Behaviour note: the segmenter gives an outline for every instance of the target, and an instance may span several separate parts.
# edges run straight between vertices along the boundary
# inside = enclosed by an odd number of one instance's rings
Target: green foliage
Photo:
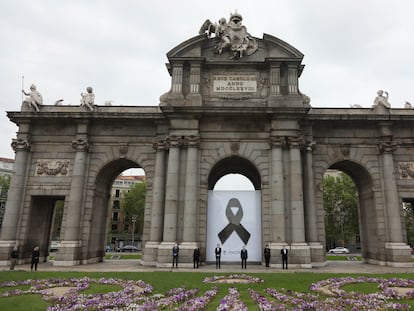
[[[0,197],[5,200],[7,199],[7,193],[10,186],[10,179],[11,179],[9,175],[0,176]]]
[[[407,239],[407,243],[410,245],[414,245],[414,208],[413,204],[409,203],[407,203],[403,205],[403,213],[405,220]]]
[[[327,244],[329,248],[339,244],[339,245],[346,244],[349,240],[351,238],[359,235],[358,206],[358,199],[356,186],[350,177],[341,172],[337,175],[325,175],[323,179],[323,198],[325,213],[325,228]]]
[[[138,233],[141,237],[143,228],[144,214],[145,205],[146,187],[146,182],[140,182],[132,185],[128,192],[124,193],[121,199],[121,208],[125,216],[131,223],[133,215],[136,215],[135,233]]]

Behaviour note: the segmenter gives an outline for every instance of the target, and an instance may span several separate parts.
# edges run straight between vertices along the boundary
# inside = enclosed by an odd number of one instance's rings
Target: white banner
[[[222,249],[222,262],[237,261],[241,261],[240,256],[241,249],[245,244],[248,251],[248,261],[262,261],[262,242],[261,201],[261,191],[208,191],[208,198],[207,236],[206,261],[215,261],[215,255],[214,251],[217,244],[220,244]]]

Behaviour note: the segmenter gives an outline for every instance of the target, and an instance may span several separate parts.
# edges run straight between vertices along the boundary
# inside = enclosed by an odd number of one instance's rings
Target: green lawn
[[[258,310],[257,306],[250,297],[247,290],[251,288],[270,299],[264,292],[265,288],[282,289],[307,293],[311,292],[309,288],[312,283],[322,280],[338,277],[346,276],[349,274],[308,273],[278,273],[248,274],[253,276],[262,278],[264,283],[255,284],[206,284],[202,282],[206,276],[219,275],[226,275],[224,274],[218,274],[193,272],[112,272],[114,273],[102,272],[87,273],[79,272],[47,272],[5,271],[0,273],[0,283],[13,280],[41,279],[62,278],[60,279],[80,278],[87,276],[91,278],[118,278],[128,280],[142,280],[147,283],[152,285],[154,289],[153,293],[164,293],[168,290],[184,285],[186,289],[199,288],[199,295],[210,289],[215,285],[219,288],[218,294],[209,304],[207,310],[215,310],[221,300],[228,292],[228,287],[236,287],[240,293],[241,298],[250,310]],[[40,295],[22,295],[24,296],[4,297],[0,297],[0,310],[11,310],[15,311],[26,310],[34,311],[41,310],[45,310],[49,304],[41,299]],[[120,286],[110,285],[92,284],[83,294],[90,293],[94,294],[99,293],[115,292],[120,290]],[[357,291],[363,293],[368,293],[377,291],[375,284],[368,283],[366,284],[357,284],[347,285],[342,288],[348,291]],[[414,274],[382,274],[375,277],[392,278],[414,279]],[[414,308],[414,301],[407,299],[403,301],[410,304]],[[0,294],[11,288],[6,288],[0,287]],[[348,275],[357,277],[362,275]],[[27,287],[22,286],[21,289],[27,289]],[[372,277],[375,275],[368,275]]]

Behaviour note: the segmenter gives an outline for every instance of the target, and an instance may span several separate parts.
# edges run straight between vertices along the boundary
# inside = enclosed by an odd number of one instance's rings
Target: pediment
[[[220,54],[215,53],[215,47],[217,44],[219,39],[215,37],[209,38],[205,33],[191,38],[183,42],[175,47],[167,53],[168,60],[191,59],[198,58],[208,62],[229,62],[229,54],[224,52]],[[281,60],[290,60],[301,61],[304,56],[301,52],[286,42],[278,38],[268,34],[264,34],[262,39],[258,38],[253,38],[256,40],[258,47],[257,51],[251,55],[245,56],[239,59],[231,60],[236,63],[245,62],[265,62],[266,59]]]

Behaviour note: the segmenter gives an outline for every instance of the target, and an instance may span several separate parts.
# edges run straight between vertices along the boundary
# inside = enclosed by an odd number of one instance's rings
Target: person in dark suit
[[[179,248],[177,244],[175,244],[172,250],[173,259],[172,266],[174,269],[174,265],[175,263],[175,267],[178,268],[178,262]]]
[[[221,265],[221,254],[222,250],[220,246],[220,244],[217,244],[216,248],[215,249],[216,266],[216,268],[220,269]]]
[[[10,258],[11,256],[10,265],[10,270],[14,270],[14,268],[18,260],[19,254],[17,245],[15,245],[12,250],[11,253]]]
[[[264,255],[266,267],[269,267],[271,252],[271,251],[268,244],[267,243],[264,249]]]
[[[198,247],[194,249],[193,256],[194,265],[194,269],[197,268],[199,268],[200,254],[200,250]]]
[[[248,254],[247,250],[244,245],[241,251],[241,254],[242,268],[247,269],[246,264],[247,266],[247,262]]]
[[[31,263],[31,270],[32,272],[34,267],[35,271],[37,271],[37,267],[39,262],[40,253],[39,248],[39,246],[35,246],[32,252]]]
[[[287,270],[288,268],[288,250],[285,245],[281,250],[282,260],[282,269],[285,269],[285,266]]]

